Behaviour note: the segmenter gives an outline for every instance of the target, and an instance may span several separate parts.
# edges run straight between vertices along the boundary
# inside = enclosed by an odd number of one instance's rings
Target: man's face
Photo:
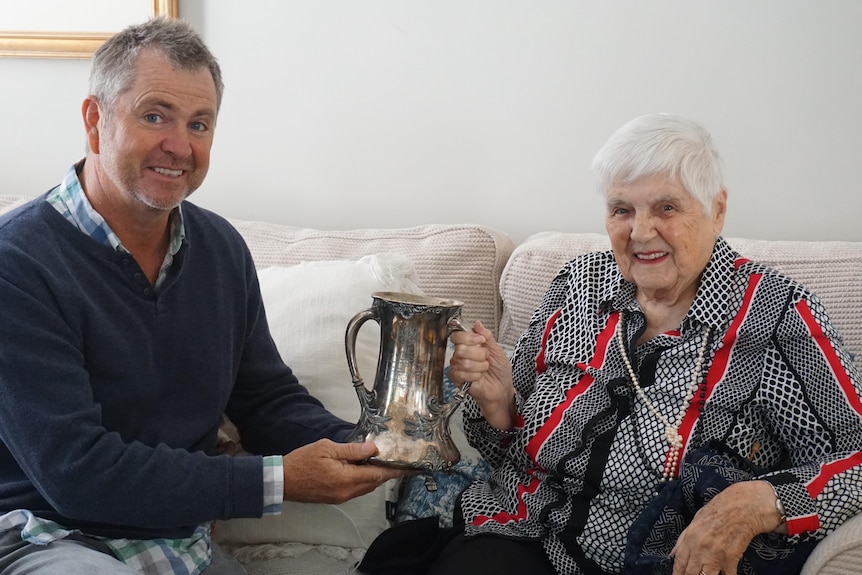
[[[170,211],[202,184],[207,172],[217,113],[217,101],[215,85],[209,70],[205,68],[195,71],[177,70],[157,51],[144,51],[137,58],[135,79],[131,86],[119,96],[112,110],[99,109],[97,149],[93,145],[92,135],[90,141],[94,152],[99,154],[103,172],[100,177],[102,187],[107,193],[118,192],[127,200],[136,200],[154,209]]]

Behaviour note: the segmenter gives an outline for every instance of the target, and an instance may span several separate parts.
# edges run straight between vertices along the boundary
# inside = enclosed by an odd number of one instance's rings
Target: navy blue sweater
[[[0,514],[26,508],[38,516],[96,535],[138,538],[188,536],[197,524],[216,519],[259,516],[262,512],[262,458],[214,455],[220,415],[227,413],[241,431],[244,447],[257,454],[281,454],[322,437],[342,440],[353,426],[329,414],[299,383],[281,359],[269,333],[252,258],[239,233],[222,218],[187,202],[182,206],[187,237],[157,295],[133,258],[96,242],[71,225],[41,197],[0,218]]]

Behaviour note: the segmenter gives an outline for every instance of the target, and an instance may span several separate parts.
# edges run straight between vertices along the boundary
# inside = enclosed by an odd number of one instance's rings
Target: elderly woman
[[[720,235],[728,205],[718,155],[707,132],[696,123],[671,115],[648,115],[631,121],[616,132],[594,158],[594,168],[607,205],[606,226],[613,252],[588,254],[570,261],[553,280],[510,362],[489,331],[478,323],[471,332],[454,332],[455,349],[449,373],[454,382],[472,381],[465,407],[466,433],[495,469],[488,480],[474,483],[462,494],[458,514],[464,531],[448,543],[435,562],[432,573],[603,573],[664,572],[678,575],[797,572],[816,541],[862,509],[862,412],[859,376],[818,298],[796,282],[735,252]]]

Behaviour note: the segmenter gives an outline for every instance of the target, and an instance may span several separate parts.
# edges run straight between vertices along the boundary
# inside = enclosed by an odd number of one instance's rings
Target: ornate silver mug
[[[467,384],[446,404],[443,395],[443,375],[448,338],[452,331],[465,329],[460,320],[461,302],[397,292],[374,292],[372,296],[372,307],[355,315],[349,322],[344,336],[348,364],[361,409],[359,420],[350,437],[351,441],[372,441],[378,446],[378,454],[369,459],[370,463],[396,468],[421,470],[425,472],[448,471],[461,457],[450,435],[449,420],[466,395]],[[358,371],[355,352],[357,335],[362,325],[369,320],[375,320],[380,326],[380,344],[377,368],[373,389],[368,391]]]

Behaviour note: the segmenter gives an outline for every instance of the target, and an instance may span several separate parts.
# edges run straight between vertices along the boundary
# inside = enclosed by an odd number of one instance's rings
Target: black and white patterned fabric
[[[514,431],[502,433],[486,425],[472,399],[465,402],[465,433],[495,470],[487,481],[474,482],[463,494],[461,505],[468,535],[490,532],[518,538],[541,539],[558,573],[622,572],[628,528],[658,492],[668,448],[663,425],[636,396],[614,336],[619,322],[623,321],[626,347],[645,393],[664,416],[672,422],[680,411],[705,336],[709,338],[699,388],[680,425],[684,454],[716,439],[767,473],[759,477],[773,482],[787,510],[790,542],[822,537],[862,509],[862,409],[859,376],[818,298],[796,282],[760,264],[744,259],[719,237],[695,299],[679,330],[663,334],[633,348],[646,323],[635,299],[635,286],[623,280],[611,252],[587,254],[568,263],[551,283],[544,300],[518,344],[512,363],[519,415]]]

